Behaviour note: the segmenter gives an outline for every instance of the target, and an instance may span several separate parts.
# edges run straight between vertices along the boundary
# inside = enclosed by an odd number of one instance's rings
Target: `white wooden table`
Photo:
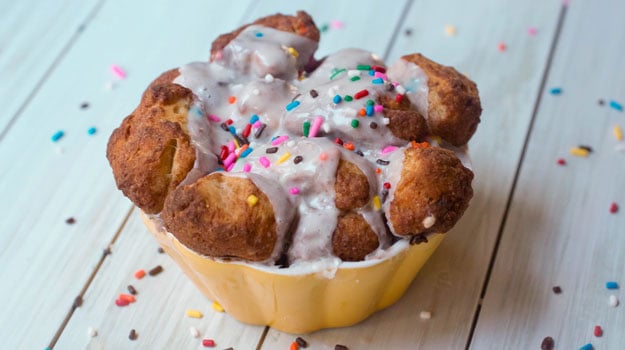
[[[573,1],[568,5],[557,0],[395,1],[330,2],[310,0],[280,2],[240,1],[102,0],[0,1],[0,193],[0,342],[5,349],[160,349],[202,349],[201,338],[214,338],[219,349],[288,349],[295,336],[264,327],[244,325],[214,310],[149,236],[130,202],[117,191],[104,152],[109,134],[134,107],[147,84],[162,71],[191,61],[207,59],[212,38],[262,15],[306,9],[320,25],[325,25],[318,57],[346,46],[366,48],[392,61],[404,53],[421,52],[442,63],[455,66],[477,82],[484,107],[480,128],[470,144],[476,175],[472,205],[399,302],[356,326],[303,335],[313,349],[333,349],[336,343],[355,349],[539,349],[544,338],[551,335],[558,349],[577,349],[591,342],[595,349],[625,349],[625,307],[607,305],[610,294],[625,301],[624,289],[606,290],[607,280],[625,285],[625,151],[613,134],[613,126],[625,127],[625,114],[609,101],[625,104],[625,3],[621,0]],[[119,309],[113,300],[132,283],[139,293],[135,304]],[[133,272],[163,265],[163,274],[135,281]],[[571,147],[589,145],[593,151],[585,158],[570,155]],[[125,80],[116,80],[108,69],[116,63],[129,73]],[[203,319],[186,318],[185,309],[203,310]],[[192,325],[203,334],[197,340],[188,333]],[[592,335],[596,324],[604,330],[602,338]],[[55,143],[50,138],[60,129],[65,135]],[[423,309],[432,312],[428,321],[418,316]],[[613,201],[622,207],[617,213],[609,212]],[[139,334],[135,341],[127,339],[131,328]],[[73,308],[77,295],[84,299],[81,306]],[[89,326],[98,331],[96,337],[87,335]]]

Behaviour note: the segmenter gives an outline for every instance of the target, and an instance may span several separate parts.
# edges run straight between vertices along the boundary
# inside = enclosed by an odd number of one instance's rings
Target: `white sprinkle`
[[[397,85],[395,88],[398,93],[403,95],[404,93],[405,95],[406,89],[401,85]]]
[[[270,83],[274,81],[274,79],[273,75],[270,74],[266,74],[265,79],[264,77],[265,82]]]
[[[286,146],[290,147],[294,147],[296,143],[295,140],[290,140],[286,142]]]
[[[252,94],[258,96],[260,92],[259,89],[254,89],[253,91],[252,89]]]
[[[617,307],[619,305],[619,301],[616,295],[610,295],[609,298],[609,305],[612,307]]]
[[[356,70],[348,70],[347,74],[348,74],[349,77],[360,76],[361,72],[362,71]]]
[[[436,218],[432,215],[428,216],[422,221],[423,226],[427,229],[431,227],[435,224],[436,220]]]
[[[200,333],[198,329],[196,327],[192,326],[190,328],[190,333],[193,338],[198,338],[200,337]]]
[[[96,337],[97,335],[98,334],[96,329],[90,326],[89,328],[88,326],[87,333],[89,337]]]
[[[331,125],[330,127],[329,123],[323,123],[321,128],[322,128],[323,131],[327,134],[331,132]]]
[[[419,316],[420,316],[421,319],[425,319],[426,320],[431,318],[431,312],[427,311],[421,311]]]
[[[389,125],[390,121],[390,119],[388,118],[383,118],[383,124],[385,125]]]

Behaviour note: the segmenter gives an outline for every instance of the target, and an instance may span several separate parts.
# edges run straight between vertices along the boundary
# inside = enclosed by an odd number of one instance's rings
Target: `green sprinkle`
[[[345,101],[348,102],[352,101],[353,99],[353,97],[349,95],[345,95],[344,98]]]
[[[322,32],[327,32],[329,30],[329,26],[328,24],[324,24],[319,28],[320,32],[324,33]]]
[[[371,68],[371,66],[369,65],[357,65],[357,70],[370,70]]]
[[[349,79],[352,81],[352,82],[360,80],[360,77],[358,76],[354,76]]]
[[[309,121],[305,121],[303,124],[303,136],[308,137],[311,125]]]
[[[346,70],[345,68],[341,69],[336,69],[336,67],[333,71],[333,72],[330,77],[330,80],[334,79],[335,77],[341,73],[346,72]]]
[[[374,101],[370,99],[366,102],[367,106],[372,106],[374,105]]]
[[[353,119],[351,122],[351,126],[354,128],[357,128],[359,125],[359,121],[357,119]]]

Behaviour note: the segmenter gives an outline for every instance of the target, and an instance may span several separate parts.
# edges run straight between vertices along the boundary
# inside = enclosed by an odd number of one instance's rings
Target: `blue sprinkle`
[[[372,80],[372,84],[383,84],[383,82],[384,82],[382,78],[377,78]]]
[[[229,126],[229,130],[231,134],[235,135],[236,134],[236,130],[234,126]]]
[[[97,129],[94,127],[90,127],[87,131],[88,134],[90,135],[94,135],[96,133]]]
[[[289,111],[290,111],[300,105],[300,102],[298,101],[293,101],[286,105],[286,110]]]
[[[623,105],[613,100],[611,100],[610,103],[610,107],[618,111],[623,111]]]
[[[333,101],[336,104],[340,103],[342,99],[340,95],[339,96],[338,94],[334,96]]]
[[[592,344],[590,343],[584,345],[578,350],[592,350],[594,349]]]
[[[241,153],[240,158],[244,158],[252,152],[253,150],[252,148],[248,147],[246,150]]]
[[[219,167],[214,171],[224,171],[223,167]]]
[[[606,288],[609,289],[619,289],[619,287],[618,283],[613,281],[608,281],[610,282],[606,282]]]
[[[258,39],[259,38],[263,37],[263,33],[261,32],[256,32],[255,35]]]
[[[370,105],[366,107],[366,115],[369,116],[373,116],[374,112],[374,110],[373,106]]]
[[[250,119],[249,124],[254,124],[257,120],[258,122],[259,118],[258,115],[255,114],[254,113]]]
[[[562,88],[558,87],[555,87],[551,89],[550,92],[553,95],[560,95],[562,92]]]
[[[375,74],[375,70],[369,70],[368,73],[370,76],[374,76]]]
[[[52,135],[51,139],[53,142],[57,142],[58,141],[64,136],[64,132],[61,130],[58,131]]]

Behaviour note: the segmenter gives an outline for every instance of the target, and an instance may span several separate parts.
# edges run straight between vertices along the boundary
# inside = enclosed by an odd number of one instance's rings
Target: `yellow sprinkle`
[[[445,31],[446,35],[450,36],[454,36],[456,33],[456,28],[452,25],[446,25],[445,27]]]
[[[376,196],[373,197],[373,206],[375,210],[380,210],[381,206],[381,204],[380,197],[376,195]]]
[[[296,58],[300,55],[299,54],[298,51],[294,48],[292,47],[288,47],[287,50],[287,52]]]
[[[252,207],[257,204],[259,198],[252,194],[253,195],[249,195],[246,200],[249,206]]]
[[[616,125],[615,127],[614,125],[613,132],[615,137],[618,141],[622,141],[623,139],[623,134],[622,130],[620,126]]]
[[[238,148],[236,149],[240,148],[240,146],[236,138],[233,139],[233,140],[236,147],[234,148]]]
[[[279,164],[280,164],[289,159],[291,155],[289,152],[286,152],[278,159],[276,163]]]
[[[186,315],[189,317],[194,318],[202,318],[203,316],[203,315],[200,311],[192,309],[190,309],[186,311]]]
[[[212,308],[216,311],[219,312],[223,312],[225,311],[223,307],[218,303],[217,302],[213,302],[212,304]]]
[[[580,157],[587,157],[589,153],[589,151],[585,149],[577,147],[573,147],[570,151],[571,155],[577,156]]]

